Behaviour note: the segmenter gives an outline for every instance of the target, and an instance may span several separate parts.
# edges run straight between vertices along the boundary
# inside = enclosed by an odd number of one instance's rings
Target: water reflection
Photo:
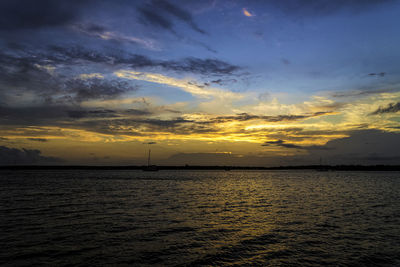
[[[2,261],[11,265],[35,264],[50,265],[78,264],[103,265],[113,264],[122,265],[269,265],[393,265],[400,264],[399,214],[400,178],[399,173],[328,172],[330,173],[281,171],[275,172],[204,172],[161,171],[154,173],[120,171],[48,172],[2,172],[0,181],[1,231],[0,243],[10,249],[0,252]]]

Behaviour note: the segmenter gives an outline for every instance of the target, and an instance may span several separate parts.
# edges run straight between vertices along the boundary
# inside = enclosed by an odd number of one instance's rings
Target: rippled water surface
[[[151,173],[138,171],[0,171],[0,264],[14,266],[34,265],[49,266],[79,265],[174,266],[226,266],[230,265],[303,266],[323,265],[346,266],[400,266],[400,172],[390,172],[244,171],[163,171]]]

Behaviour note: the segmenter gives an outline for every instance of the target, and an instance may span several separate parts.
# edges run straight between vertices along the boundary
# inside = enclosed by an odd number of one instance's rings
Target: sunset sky
[[[147,163],[146,152],[152,149],[152,163],[162,165],[235,165],[266,166],[308,164],[340,164],[400,164],[400,0],[340,0],[224,1],[220,0],[186,1],[71,0],[67,1],[35,0],[1,0],[0,6],[0,165],[19,164],[44,164],[141,165]]]

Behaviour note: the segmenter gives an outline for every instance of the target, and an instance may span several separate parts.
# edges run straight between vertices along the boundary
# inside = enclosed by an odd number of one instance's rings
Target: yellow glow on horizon
[[[331,141],[351,136],[351,131],[371,129],[384,131],[399,132],[398,123],[398,113],[371,114],[380,107],[385,107],[392,103],[400,101],[400,93],[383,93],[338,103],[328,97],[314,96],[303,102],[286,104],[274,99],[269,102],[254,102],[254,104],[239,105],[233,101],[249,95],[209,87],[201,88],[185,79],[178,79],[159,74],[128,71],[119,71],[114,75],[172,86],[187,91],[198,97],[195,102],[178,102],[167,105],[155,96],[135,97],[120,99],[90,100],[82,103],[82,107],[88,110],[100,108],[111,108],[119,116],[113,117],[84,117],[73,121],[68,118],[58,121],[58,126],[29,126],[25,127],[1,126],[1,144],[30,149],[39,149],[48,155],[59,157],[78,158],[90,157],[80,153],[88,151],[101,155],[125,159],[142,157],[142,152],[145,148],[144,142],[152,141],[157,142],[153,149],[159,149],[158,156],[164,158],[177,153],[216,153],[236,155],[253,153],[257,155],[278,156],[303,155],[309,153],[308,146],[322,146]],[[149,114],[137,116],[128,114],[125,109],[149,110]],[[294,147],[274,145],[262,146],[266,142],[276,142],[279,140]],[[178,113],[168,112],[169,109],[179,111]],[[285,115],[294,117],[286,121]],[[221,152],[213,152],[217,147]],[[67,156],[64,155],[65,151],[69,151]]]

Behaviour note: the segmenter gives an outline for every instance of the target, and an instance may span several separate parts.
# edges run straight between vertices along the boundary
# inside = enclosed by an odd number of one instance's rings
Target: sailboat
[[[322,157],[320,157],[319,169],[318,167],[317,171],[322,172],[326,172],[329,170],[327,168],[322,165]]]
[[[148,154],[148,158],[147,167],[146,165],[143,169],[143,171],[157,171],[159,170],[157,166],[155,165],[150,165],[150,158],[151,152],[150,148]]]

